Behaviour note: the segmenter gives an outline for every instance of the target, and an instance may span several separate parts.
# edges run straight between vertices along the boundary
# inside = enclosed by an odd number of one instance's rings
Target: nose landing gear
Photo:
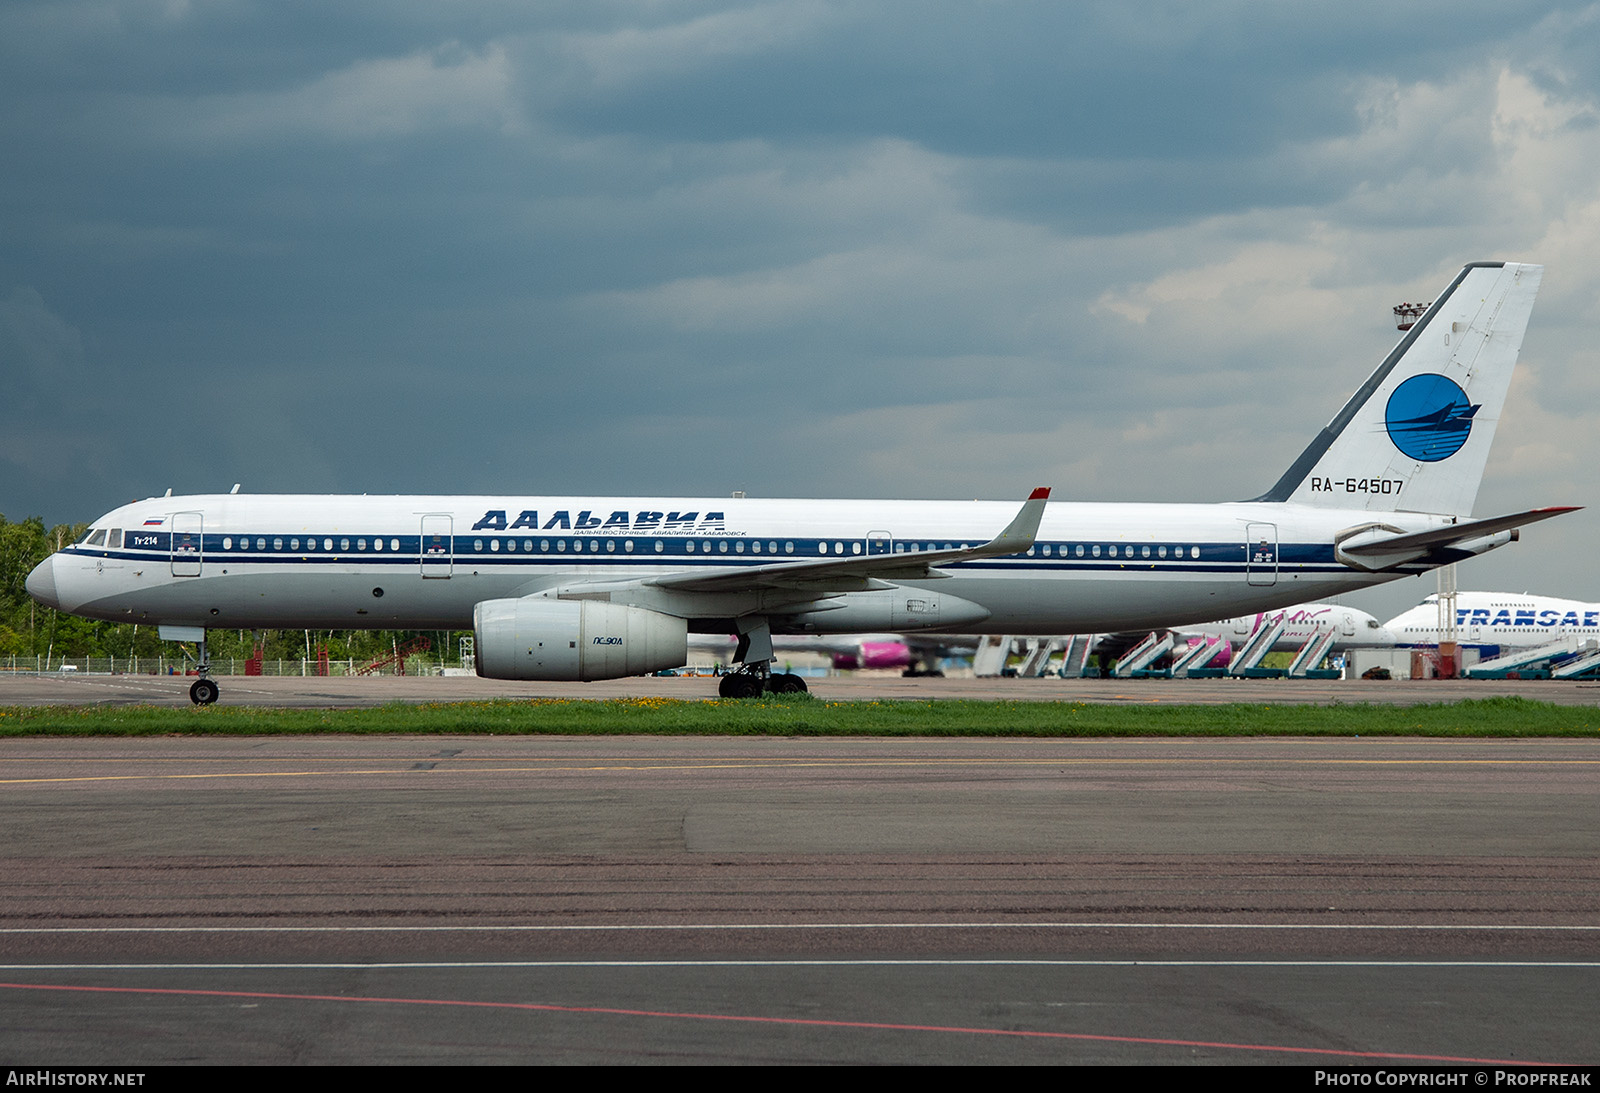
[[[211,679],[205,632],[202,628],[196,641],[196,653],[193,658],[200,678],[193,683],[190,689],[190,696],[193,703],[199,706],[205,706],[216,702],[220,694],[220,690],[216,682]],[[189,659],[188,650],[184,649],[185,658]]]

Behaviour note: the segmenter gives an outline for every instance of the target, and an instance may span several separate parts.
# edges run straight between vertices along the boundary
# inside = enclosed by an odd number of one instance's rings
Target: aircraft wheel
[[[193,703],[202,706],[212,704],[218,699],[220,692],[218,685],[213,681],[207,678],[203,678],[196,681],[191,687],[190,696]]]
[[[761,681],[750,673],[736,672],[722,677],[719,686],[719,695],[724,698],[745,698],[758,696],[761,692]]]
[[[770,688],[774,693],[806,693],[808,689],[803,677],[789,673],[783,673],[771,675]]]

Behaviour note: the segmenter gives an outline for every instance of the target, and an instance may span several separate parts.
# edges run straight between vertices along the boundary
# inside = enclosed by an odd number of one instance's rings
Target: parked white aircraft
[[[722,678],[725,697],[805,687],[797,677],[770,674],[772,633],[913,632],[1048,634],[1119,631],[1267,610],[1363,588],[1486,552],[1514,540],[1518,527],[1570,510],[1550,507],[1474,521],[1469,516],[1542,272],[1540,266],[1493,262],[1466,266],[1270,491],[1252,501],[1217,504],[1046,503],[1048,490],[1036,490],[1019,510],[1000,502],[729,500],[587,497],[169,495],[125,505],[96,520],[83,540],[43,561],[28,577],[27,590],[41,603],[92,618],[160,625],[163,638],[196,643],[201,676],[190,692],[197,704],[217,699],[205,652],[205,628],[474,628],[480,675],[520,680],[590,680],[644,673],[685,663],[687,631],[742,634],[743,672]]]
[[[1257,630],[1275,624],[1281,617],[1285,622],[1284,630],[1273,644],[1272,651],[1288,651],[1300,649],[1317,634],[1333,629],[1337,635],[1330,651],[1340,652],[1358,648],[1391,648],[1398,644],[1395,634],[1369,613],[1337,604],[1311,603],[1214,622],[1173,627],[1172,631],[1178,638],[1191,641],[1215,637],[1226,638],[1237,647]]]
[[[1459,645],[1494,652],[1500,649],[1531,648],[1571,637],[1590,639],[1600,638],[1600,604],[1526,594],[1462,591],[1456,597],[1456,640]],[[1437,593],[1384,625],[1396,635],[1400,647],[1436,647],[1441,639]]]

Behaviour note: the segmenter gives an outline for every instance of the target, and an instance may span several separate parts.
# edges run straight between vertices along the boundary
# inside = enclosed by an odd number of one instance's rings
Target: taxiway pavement
[[[1595,1064],[1600,972],[1600,742],[1415,740],[905,741],[412,737],[0,741],[0,1053],[18,1065],[131,1065],[192,1062],[1251,1062],[1396,1064],[1444,1059]]]

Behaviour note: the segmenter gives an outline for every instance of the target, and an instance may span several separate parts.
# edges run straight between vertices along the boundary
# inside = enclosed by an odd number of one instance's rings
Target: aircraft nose
[[[27,592],[35,601],[52,608],[59,608],[54,568],[55,555],[51,555],[38,564],[30,573],[26,579],[25,586]]]

